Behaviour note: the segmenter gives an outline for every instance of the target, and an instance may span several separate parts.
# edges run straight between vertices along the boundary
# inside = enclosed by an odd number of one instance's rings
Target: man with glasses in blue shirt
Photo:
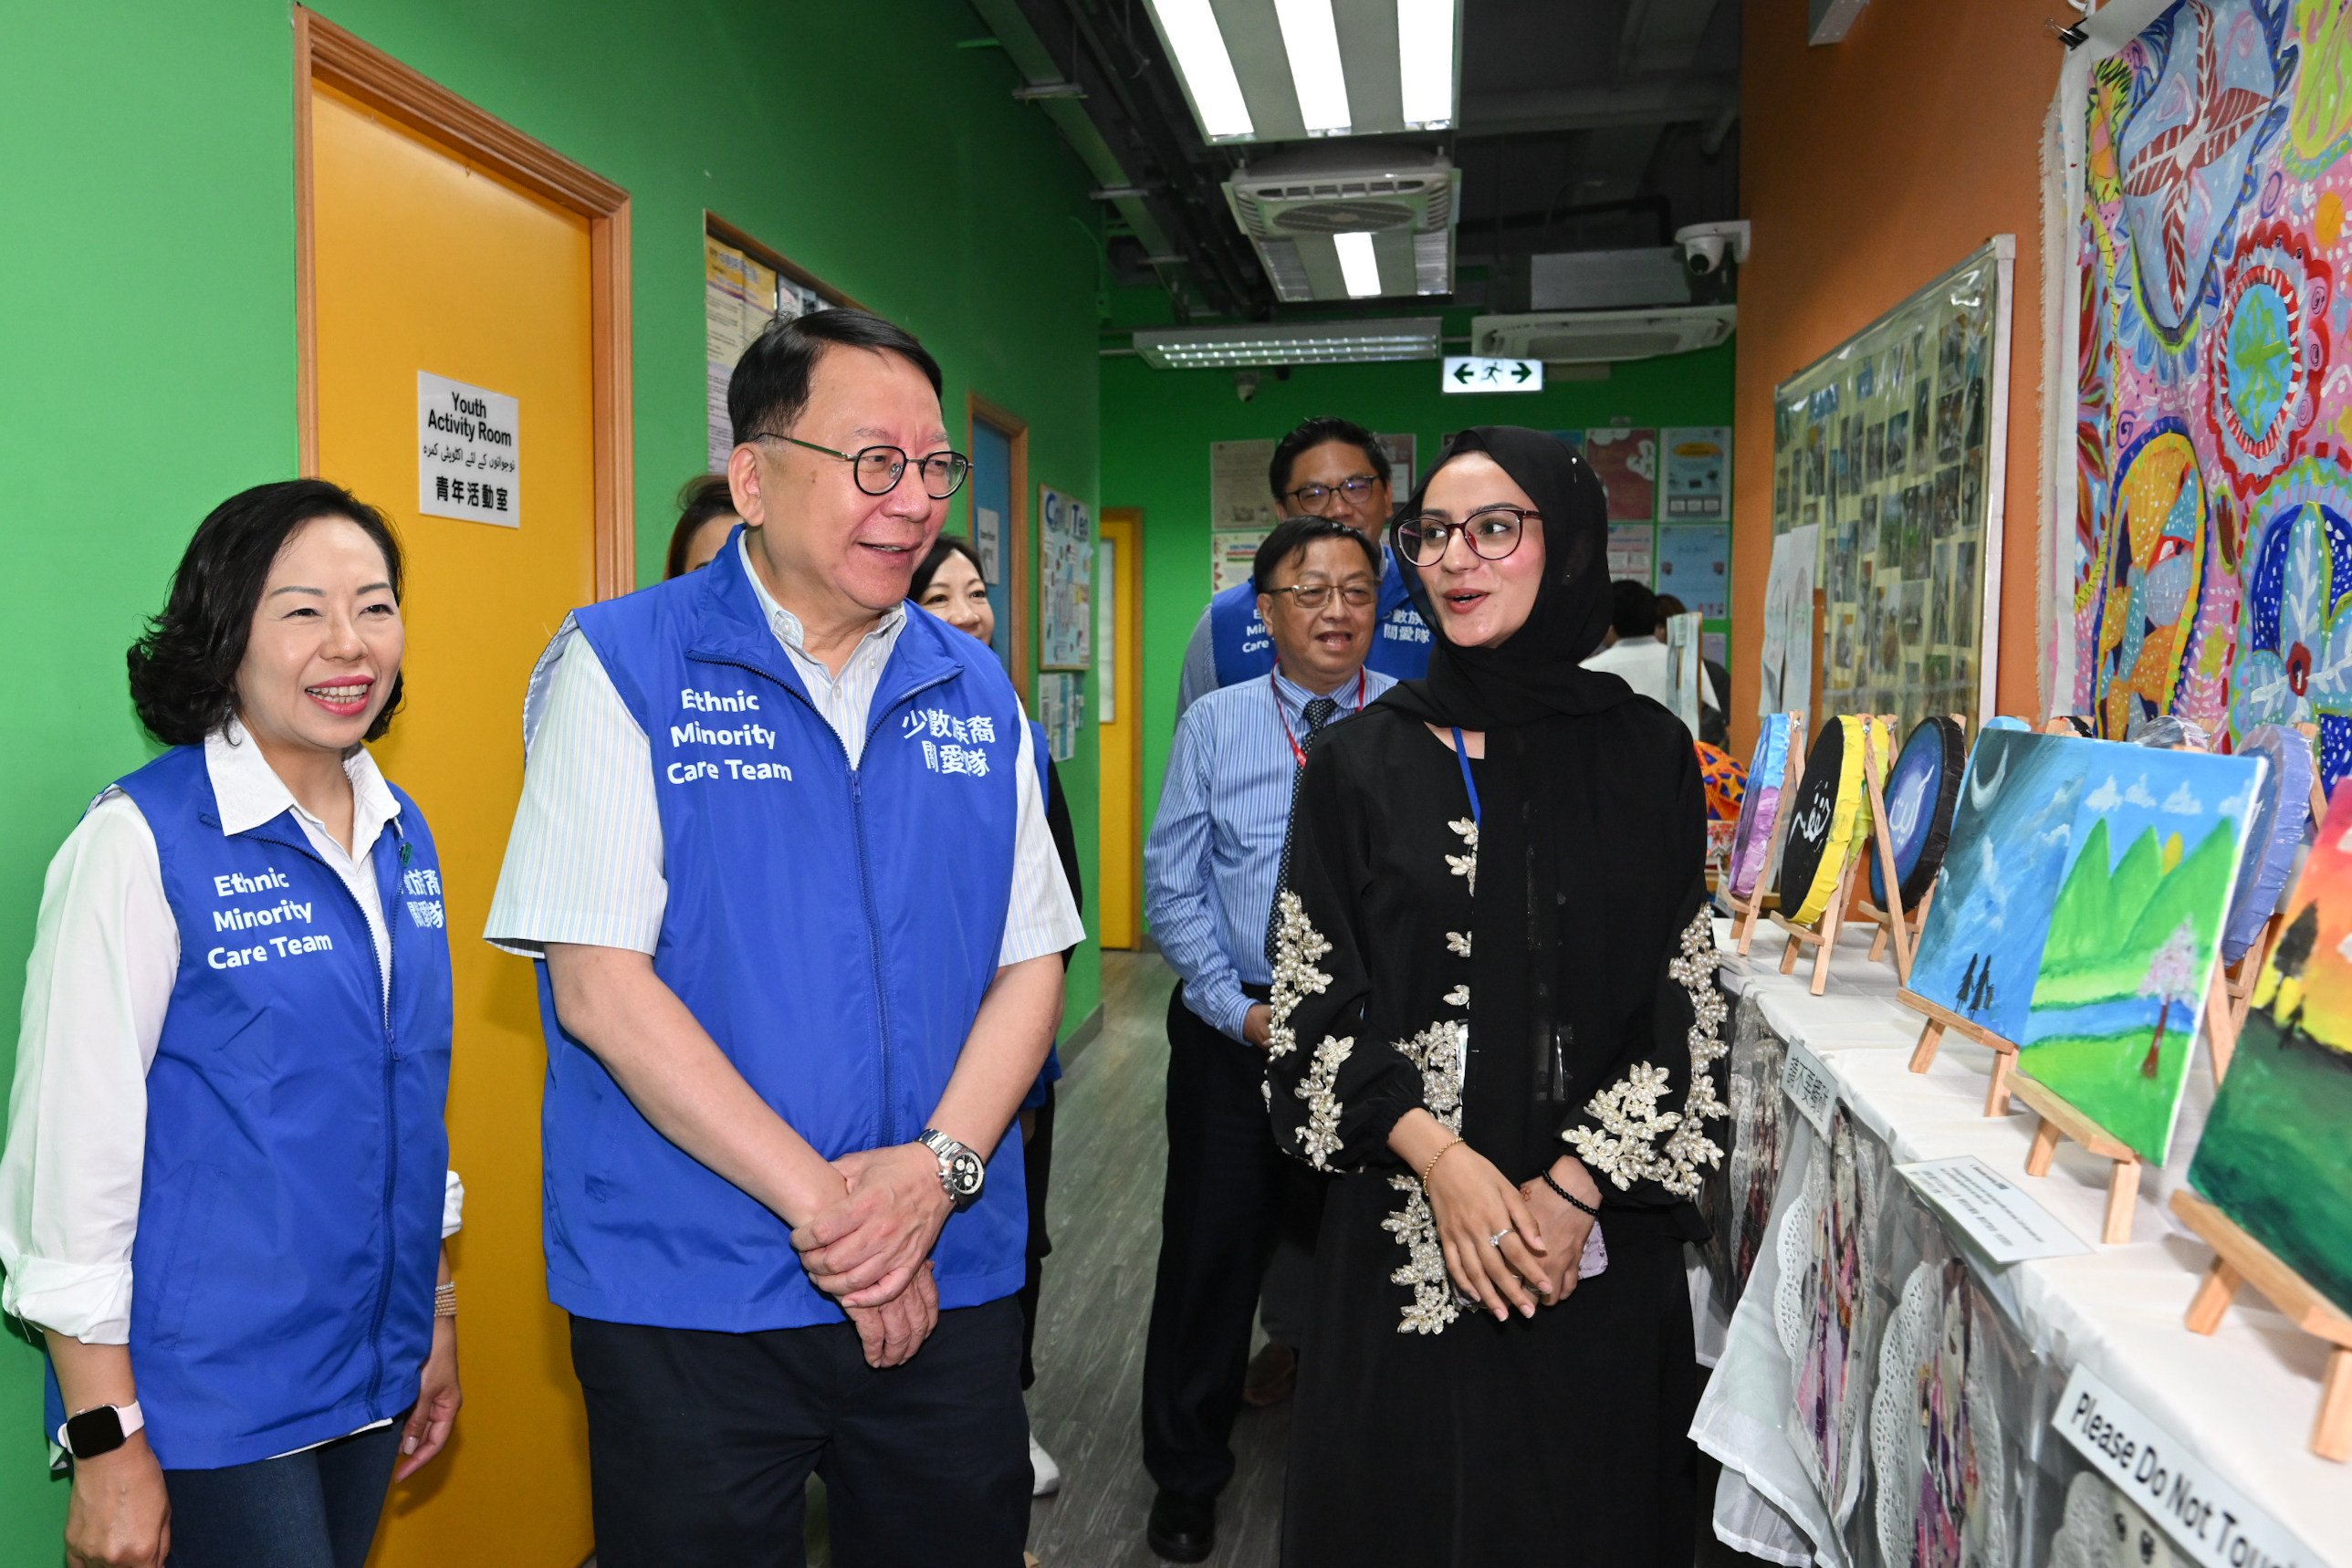
[[[904,330],[861,311],[837,309],[769,326],[732,373],[730,490],[740,525],[708,568],[575,613],[543,658],[526,699],[527,778],[486,935],[537,960],[548,1068],[543,1113],[545,1241],[551,1299],[572,1315],[572,1353],[586,1403],[597,1559],[607,1568],[722,1568],[798,1557],[806,1476],[824,1474],[836,1562],[1019,1565],[1032,1489],[1019,1373],[1026,1208],[1014,1114],[1044,1062],[1061,1010],[1062,952],[1085,937],[1046,824],[1029,731],[1010,678],[987,650],[904,599],[970,463],[947,447],[938,363]]]
[[[1370,538],[1338,519],[1302,516],[1279,522],[1254,558],[1255,607],[1277,656],[1258,678],[1207,693],[1180,719],[1160,806],[1145,851],[1146,907],[1154,934],[1182,984],[1171,1001],[1165,1110],[1168,1147],[1159,1261],[1146,1353],[1142,1404],[1145,1464],[1160,1489],[1146,1529],[1150,1548],[1173,1563],[1201,1562],[1214,1546],[1214,1500],[1235,1469],[1229,1436],[1241,1404],[1258,1286],[1298,1182],[1315,1181],[1275,1146],[1265,1110],[1264,1051],[1270,1025],[1268,931],[1297,773],[1328,726],[1358,712],[1394,682],[1365,667],[1380,597],[1381,554]]]
[[[1299,425],[1277,442],[1267,476],[1277,516],[1317,516],[1344,523],[1380,548],[1393,506],[1388,457],[1374,434],[1354,421],[1319,416]],[[1217,594],[1204,610],[1188,643],[1180,678],[1179,718],[1202,695],[1222,687],[1264,678],[1275,663],[1275,650],[1256,609],[1257,590],[1244,583]],[[1369,668],[1395,680],[1416,679],[1425,673],[1431,634],[1410,601],[1398,564],[1383,552]]]

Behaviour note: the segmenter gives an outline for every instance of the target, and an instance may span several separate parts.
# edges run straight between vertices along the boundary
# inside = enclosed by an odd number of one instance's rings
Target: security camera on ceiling
[[[1261,384],[1261,376],[1257,371],[1245,369],[1235,372],[1234,387],[1237,397],[1245,404],[1255,398]]]
[[[1675,239],[1682,251],[1685,270],[1694,277],[1702,278],[1717,274],[1727,266],[1745,265],[1750,252],[1750,225],[1746,219],[1688,226],[1676,231]]]

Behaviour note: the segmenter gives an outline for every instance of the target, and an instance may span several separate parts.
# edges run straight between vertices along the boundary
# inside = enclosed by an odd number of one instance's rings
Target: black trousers
[[[1052,1249],[1046,1227],[1046,1205],[1050,1179],[1057,1083],[1047,1083],[1044,1103],[1027,1115],[1032,1119],[1023,1146],[1028,1222],[1024,1282],[1017,1295],[1023,1316],[1021,1388],[1025,1392],[1035,1384],[1034,1348],[1042,1283],[1043,1261]]]
[[[1018,1377],[1021,1330],[1018,1302],[1010,1298],[941,1313],[935,1331],[908,1363],[882,1371],[866,1366],[855,1328],[846,1323],[742,1334],[645,1327],[572,1318],[572,1359],[586,1400],[593,1515],[599,1568],[803,1568],[804,1482],[813,1470],[824,1479],[833,1563],[840,1568],[934,1568],[950,1563],[982,1568],[1020,1568],[1027,1529],[1031,1480]]]
[[[1192,1496],[1214,1495],[1231,1479],[1235,1464],[1229,1439],[1240,1405],[1260,1283],[1276,1238],[1294,1215],[1301,1224],[1316,1205],[1299,1203],[1301,1186],[1319,1199],[1322,1184],[1275,1146],[1264,1095],[1264,1054],[1223,1035],[1183,1005],[1181,988],[1171,999],[1165,1110],[1168,1152],[1161,1213],[1161,1240],[1146,1352],[1141,1405],[1145,1467],[1160,1488]]]

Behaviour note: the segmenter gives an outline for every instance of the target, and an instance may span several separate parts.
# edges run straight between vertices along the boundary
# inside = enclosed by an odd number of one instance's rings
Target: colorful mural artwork
[[[2012,731],[1989,731],[1977,744],[1912,976],[1912,990],[2020,1047],[2019,1065],[2151,1162],[2161,1163],[2168,1146],[2265,762],[2251,757],[2226,757]]]
[[[2252,994],[2252,1005],[2191,1166],[2190,1184],[2339,1307],[2352,1312],[2352,785],[2338,787],[2291,901],[2289,917]]]
[[[2261,724],[2317,723],[2322,773],[2330,784],[2352,771],[2352,367],[2346,364],[2352,314],[2337,261],[2352,186],[2352,27],[2342,6],[2303,0],[2180,0],[2091,73],[2083,135],[2075,251],[2078,310],[2071,626],[2074,707],[2119,739],[2137,718],[2169,712],[2199,722],[2227,750]]]

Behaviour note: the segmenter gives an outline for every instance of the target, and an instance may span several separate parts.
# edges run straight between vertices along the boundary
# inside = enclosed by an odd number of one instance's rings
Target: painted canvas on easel
[[[2001,1038],[2015,1041],[2024,1035],[2042,949],[2065,870],[2067,847],[2077,803],[2086,786],[2082,757],[2069,749],[2080,743],[2018,730],[1986,729],[1969,758],[1947,852],[1935,881],[1935,902],[1922,931],[1910,980],[1911,991]]]
[[[2340,785],[2288,909],[2287,922],[2252,996],[2252,1004],[2189,1173],[2192,1186],[2339,1307],[2352,1312],[2352,784]]]
[[[2018,1065],[2153,1164],[2166,1158],[2219,952],[2220,937],[2263,764],[2256,759],[2162,751],[2104,742],[2059,740],[2082,757],[2085,783],[2064,846],[2066,864],[2039,962]]]

